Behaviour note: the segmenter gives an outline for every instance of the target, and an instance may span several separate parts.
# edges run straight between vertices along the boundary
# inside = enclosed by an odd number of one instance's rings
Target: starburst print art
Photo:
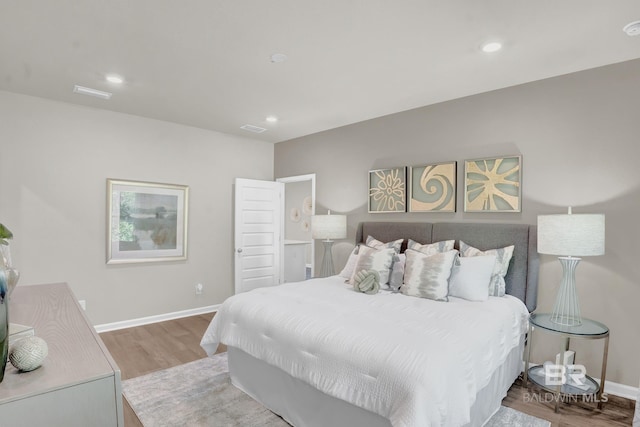
[[[405,212],[406,180],[406,170],[403,166],[398,168],[374,170],[369,172],[369,212]]]

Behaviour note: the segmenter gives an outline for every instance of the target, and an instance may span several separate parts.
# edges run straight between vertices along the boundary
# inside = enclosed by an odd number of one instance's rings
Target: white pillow
[[[430,299],[438,301],[448,301],[448,284],[453,264],[458,254],[458,250],[453,250],[429,256],[414,250],[409,249],[405,252],[406,258],[404,283],[399,291],[406,295]]]
[[[442,241],[430,244],[421,244],[409,238],[407,248],[421,252],[427,255],[433,255],[433,254],[446,252],[454,249],[454,245],[455,241],[451,240]]]
[[[496,259],[496,255],[485,255],[487,256],[465,257],[458,257],[457,262],[453,265],[451,276],[449,280],[449,295],[472,301],[486,301],[489,296],[489,284],[492,277]]]
[[[400,239],[390,242],[384,243],[376,239],[371,236],[368,236],[365,243],[368,246],[377,249],[382,249],[386,247],[393,248],[396,253],[400,253],[401,247],[404,239]]]
[[[362,245],[359,250],[357,262],[350,280],[350,284],[353,285],[354,281],[354,275],[361,270],[377,270],[380,276],[380,284],[381,288],[388,288],[390,270],[396,252],[393,248],[377,249]]]
[[[349,256],[349,257],[345,266],[339,274],[339,276],[349,280],[353,275],[355,266],[357,262],[358,256],[358,246],[356,246]]]
[[[513,254],[514,249],[513,245],[507,247],[482,251],[469,245],[462,241],[460,241],[460,250],[463,257],[478,256],[491,255],[495,255],[496,257],[493,273],[489,287],[489,295],[501,297],[505,295],[505,288],[506,286],[504,278],[507,274],[510,260]]]

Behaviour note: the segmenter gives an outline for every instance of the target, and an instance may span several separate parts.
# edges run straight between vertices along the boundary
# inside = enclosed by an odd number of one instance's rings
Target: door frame
[[[277,177],[276,182],[281,182],[285,184],[285,188],[284,195],[285,199],[282,204],[286,206],[286,184],[291,183],[307,181],[311,181],[312,215],[315,215],[316,201],[316,173],[308,174],[278,178]],[[314,277],[315,269],[315,245],[312,239],[311,248],[311,277]],[[283,209],[282,216],[282,229],[283,237],[281,240],[281,253],[284,254],[284,234],[285,230],[284,225],[284,220],[286,213]],[[282,256],[280,266],[281,272],[284,272],[284,256]]]

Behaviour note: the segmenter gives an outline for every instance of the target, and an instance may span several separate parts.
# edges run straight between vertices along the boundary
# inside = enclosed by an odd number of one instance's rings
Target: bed
[[[535,226],[523,224],[363,222],[358,227],[355,243],[364,243],[369,235],[384,243],[404,238],[402,252],[406,249],[407,238],[425,244],[452,239],[458,249],[461,241],[482,251],[512,245],[514,249],[504,281],[507,295],[479,303],[452,297],[446,303],[384,291],[371,296],[356,292],[338,276],[260,289],[228,298],[214,318],[200,344],[211,355],[221,342],[228,346],[230,377],[236,386],[295,426],[400,426],[404,427],[482,425],[499,409],[501,401],[522,369],[522,356],[529,312],[536,309],[538,263]]]

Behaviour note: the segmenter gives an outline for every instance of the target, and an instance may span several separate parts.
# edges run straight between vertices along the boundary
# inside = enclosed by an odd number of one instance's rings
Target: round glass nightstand
[[[525,386],[529,379],[535,384],[545,390],[555,394],[555,409],[557,413],[563,396],[595,397],[599,409],[602,409],[603,402],[602,397],[605,382],[609,337],[609,330],[607,326],[599,322],[583,318],[580,326],[566,326],[555,323],[550,320],[552,314],[546,313],[532,314],[529,321],[529,332],[527,345],[524,378]],[[591,377],[579,371],[575,371],[565,366],[558,367],[554,365],[553,371],[549,371],[542,365],[535,366],[530,368],[530,355],[533,344],[533,330],[539,330],[564,337],[561,354],[570,349],[570,338],[591,339],[605,339],[602,362],[601,380],[600,385]],[[558,373],[561,368],[562,373]]]

